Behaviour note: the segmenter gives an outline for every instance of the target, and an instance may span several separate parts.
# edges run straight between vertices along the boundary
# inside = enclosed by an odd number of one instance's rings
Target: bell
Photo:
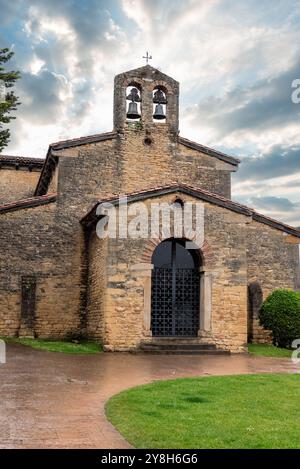
[[[167,102],[166,97],[162,90],[159,89],[155,91],[153,99],[153,102],[157,104],[166,104]]]
[[[130,100],[136,102],[140,102],[141,100],[139,94],[139,92],[137,88],[132,88],[130,92],[126,98],[128,100]]]
[[[139,113],[138,112],[137,103],[135,102],[130,102],[129,105],[127,114],[127,118],[132,119],[137,119],[141,117]]]
[[[162,104],[157,104],[155,108],[155,111],[153,115],[153,118],[159,120],[165,119],[166,117],[164,113]]]

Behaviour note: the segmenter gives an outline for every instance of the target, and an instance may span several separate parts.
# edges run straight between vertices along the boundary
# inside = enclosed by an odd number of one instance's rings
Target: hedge
[[[300,292],[286,289],[277,289],[270,294],[262,304],[259,314],[260,323],[263,327],[272,331],[273,335],[273,344],[280,347],[290,348],[293,340],[300,338]]]

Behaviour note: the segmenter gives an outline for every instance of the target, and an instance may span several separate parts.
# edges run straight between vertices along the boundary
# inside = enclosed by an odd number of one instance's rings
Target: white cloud
[[[143,65],[142,57],[148,49],[153,56],[152,64],[181,82],[180,130],[182,135],[214,147],[243,156],[265,156],[275,147],[287,148],[292,145],[300,146],[300,107],[291,109],[286,101],[287,92],[279,76],[287,76],[299,58],[300,31],[298,1],[277,0],[275,9],[272,0],[247,0],[243,2],[228,0],[212,0],[208,2],[196,0],[112,0],[108,2],[104,0],[74,0],[43,2],[39,0],[16,1],[12,7],[3,1],[1,22],[4,26],[0,35],[0,39],[14,36],[16,54],[14,66],[24,72],[19,86],[23,103],[17,113],[18,118],[12,125],[12,142],[7,149],[9,153],[43,156],[50,142],[112,129],[113,77],[118,73]],[[255,181],[248,178],[234,181],[235,196],[247,198],[252,189],[263,195],[265,189],[272,196],[276,195],[269,180]],[[296,190],[290,188],[288,182],[277,178],[275,185],[281,196],[287,196],[296,203]],[[283,177],[292,177],[291,173]]]

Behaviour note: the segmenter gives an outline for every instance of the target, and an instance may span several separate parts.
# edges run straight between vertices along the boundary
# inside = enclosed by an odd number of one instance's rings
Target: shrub
[[[275,346],[290,348],[293,340],[299,338],[300,338],[300,293],[291,290],[283,289],[277,289],[270,294],[262,304],[259,314],[260,323],[263,327],[272,331],[273,335],[273,342]]]

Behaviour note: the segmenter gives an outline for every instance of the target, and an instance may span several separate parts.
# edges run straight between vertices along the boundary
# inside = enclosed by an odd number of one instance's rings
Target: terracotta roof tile
[[[44,167],[36,188],[35,194],[38,195],[46,191],[50,180],[53,169],[53,165],[49,164],[51,157],[51,152],[78,146],[117,138],[118,132],[112,131],[87,136],[55,142],[49,145],[49,147]],[[240,161],[236,158],[232,157],[221,152],[189,140],[182,137],[178,137],[178,142],[188,147],[207,154],[226,162],[237,166]]]
[[[7,203],[0,205],[0,213],[4,213],[6,212],[13,211],[25,208],[29,208],[48,204],[56,201],[57,195],[58,194],[47,194],[47,195],[31,197],[30,198],[22,199]]]
[[[88,136],[61,141],[50,144],[48,150],[44,167],[41,174],[34,194],[38,196],[47,191],[52,175],[52,173],[57,163],[58,159],[58,155],[55,155],[55,159],[52,160],[53,156],[53,152],[72,147],[92,143],[108,140],[116,138],[118,134],[115,132],[105,132],[107,133],[102,133]],[[55,162],[52,164],[51,160]]]
[[[41,158],[25,157],[21,156],[5,155],[1,154],[0,157],[0,167],[3,166],[11,166],[15,167],[22,166],[27,166],[25,167],[33,166],[36,168],[42,168],[45,161],[45,159]]]
[[[104,132],[106,133],[95,134],[93,135],[76,138],[55,142],[50,144],[50,147],[54,150],[56,150],[84,144],[91,143],[97,143],[95,142],[116,138],[118,133],[114,132]]]
[[[201,144],[180,136],[178,139],[179,143],[180,143],[188,147],[217,158],[228,163],[232,164],[236,166],[240,163],[239,159],[207,146]]]
[[[257,212],[253,209],[224,197],[201,188],[199,188],[185,184],[180,184],[176,182],[173,182],[166,186],[158,186],[127,194],[120,194],[110,195],[98,201],[84,217],[82,218],[81,223],[88,226],[97,220],[96,211],[98,205],[105,202],[117,203],[120,197],[127,197],[129,203],[134,201],[166,194],[178,191],[184,193],[197,197],[214,204],[251,217],[255,220],[300,238],[300,230],[296,228],[266,216]]]

